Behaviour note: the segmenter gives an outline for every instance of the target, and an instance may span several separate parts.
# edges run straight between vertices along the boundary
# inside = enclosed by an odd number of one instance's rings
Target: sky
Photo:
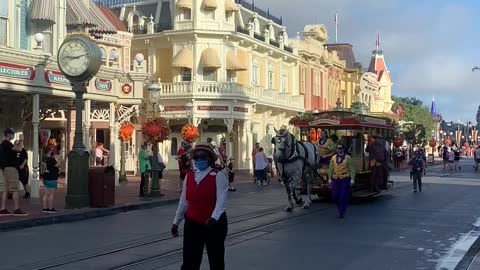
[[[255,5],[263,9],[270,8],[270,13],[278,17],[283,15],[283,23],[286,27],[290,37],[294,37],[297,32],[302,32],[305,24],[323,24],[327,27],[329,39],[328,43],[335,43],[335,13],[338,12],[338,43],[352,43],[357,61],[368,67],[372,51],[375,47],[377,31],[380,36],[380,48],[384,53],[385,59],[393,80],[392,95],[404,97],[416,97],[429,107],[434,96],[438,112],[449,121],[476,121],[476,114],[480,104],[479,92],[480,82],[480,71],[472,72],[472,67],[480,64],[480,25],[478,14],[480,10],[480,1],[471,0],[296,0],[255,0]]]

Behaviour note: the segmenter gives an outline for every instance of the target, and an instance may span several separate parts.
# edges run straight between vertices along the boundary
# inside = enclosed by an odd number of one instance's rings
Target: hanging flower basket
[[[404,142],[404,138],[402,137],[398,137],[394,139],[394,143],[393,141],[395,147],[399,147],[402,146]]]
[[[429,146],[433,148],[433,147],[437,146],[437,144],[436,140],[432,138],[432,139],[429,140]]]
[[[142,127],[142,133],[146,142],[155,143],[162,142],[167,139],[170,133],[170,129],[166,119],[162,117],[154,116],[149,116],[146,120]]]
[[[181,135],[183,139],[187,142],[191,143],[197,139],[199,135],[199,132],[198,127],[188,124],[188,125],[183,126],[181,130]]]
[[[134,125],[131,122],[127,121],[126,121],[121,124],[119,132],[119,139],[122,141],[127,141],[131,140],[133,133],[135,129]]]

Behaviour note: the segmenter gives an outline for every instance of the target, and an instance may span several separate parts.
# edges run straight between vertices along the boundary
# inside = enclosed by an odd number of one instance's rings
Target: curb
[[[22,220],[0,223],[0,231],[8,231],[53,224],[66,223],[90,219],[114,215],[125,212],[148,209],[167,205],[177,203],[180,199],[170,199],[166,200],[159,200],[125,205],[109,208],[100,208],[89,211],[77,212],[37,218],[26,220]]]
[[[460,261],[454,269],[455,270],[466,270],[470,268],[470,266],[477,255],[480,251],[480,237],[475,240],[475,241],[464,255]]]

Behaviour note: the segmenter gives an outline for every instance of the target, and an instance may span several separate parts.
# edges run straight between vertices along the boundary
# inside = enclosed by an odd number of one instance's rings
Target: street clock
[[[99,70],[102,63],[101,60],[102,54],[100,49],[96,42],[84,34],[72,34],[65,39],[59,50],[57,59],[60,70],[72,84],[84,83],[90,80]]]

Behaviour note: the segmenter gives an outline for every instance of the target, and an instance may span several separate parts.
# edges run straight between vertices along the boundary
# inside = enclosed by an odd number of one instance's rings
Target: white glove
[[[356,183],[355,182],[354,180],[351,180],[350,186],[352,186]]]

